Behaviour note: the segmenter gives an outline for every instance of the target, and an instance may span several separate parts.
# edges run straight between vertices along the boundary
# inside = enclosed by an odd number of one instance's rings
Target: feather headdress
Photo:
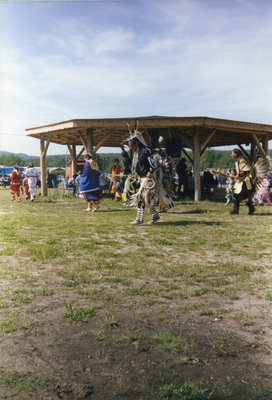
[[[128,138],[123,141],[123,144],[126,143],[132,142],[137,140],[139,142],[144,146],[147,147],[147,144],[144,139],[140,132],[138,130],[138,122],[139,121],[135,120],[134,127],[134,132],[131,131],[129,125],[129,123],[127,123],[128,128],[130,135]]]

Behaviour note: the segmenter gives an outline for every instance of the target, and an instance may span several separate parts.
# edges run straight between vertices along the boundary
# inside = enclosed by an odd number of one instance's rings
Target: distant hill
[[[35,159],[35,158],[39,159],[41,157],[37,156],[28,155],[24,153],[15,153],[4,151],[0,151],[0,156],[3,155],[7,155],[5,156],[11,155],[15,155],[19,157],[24,160],[29,159]],[[52,156],[48,155],[47,157],[65,157],[65,155],[56,155]]]

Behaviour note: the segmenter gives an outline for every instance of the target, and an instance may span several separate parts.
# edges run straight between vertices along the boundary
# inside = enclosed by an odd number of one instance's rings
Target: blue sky
[[[0,1],[0,89],[0,114],[1,150],[39,155],[39,140],[25,137],[24,129],[77,118],[129,117],[154,115],[175,116],[203,116],[272,124],[272,0],[151,0],[139,1],[135,0],[101,1],[32,1],[26,2]],[[49,145],[48,154],[63,154],[66,150],[65,146]]]

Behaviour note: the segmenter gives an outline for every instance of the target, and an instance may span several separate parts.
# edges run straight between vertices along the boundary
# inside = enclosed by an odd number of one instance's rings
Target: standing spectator
[[[29,190],[30,196],[30,200],[33,201],[35,200],[36,189],[37,183],[38,180],[40,175],[38,170],[34,167],[33,163],[30,163],[28,166],[27,171],[26,169],[25,174],[28,179]]]
[[[75,174],[69,179],[67,184],[68,188],[72,188],[73,190],[73,195],[75,196],[76,194],[76,190],[77,186],[76,182],[77,174]]]
[[[10,191],[12,197],[12,201],[16,200],[15,199],[15,195],[17,195],[19,203],[20,202],[22,201],[20,194],[21,182],[22,177],[20,172],[19,170],[19,166],[15,164],[14,169],[11,174]]]
[[[188,195],[188,175],[187,170],[186,159],[182,157],[177,166],[176,172],[177,172],[179,180],[178,185],[178,194],[180,197],[181,186],[183,186],[183,197],[187,197]]]
[[[210,200],[211,193],[211,189],[213,189],[217,187],[218,183],[218,179],[214,176],[211,173],[207,168],[204,172],[203,177],[203,190],[205,198],[208,198],[206,199]]]

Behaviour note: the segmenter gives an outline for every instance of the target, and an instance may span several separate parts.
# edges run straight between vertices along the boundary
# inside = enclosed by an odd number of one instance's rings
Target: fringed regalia
[[[12,198],[12,200],[15,200],[15,195],[17,195],[19,201],[21,201],[20,191],[21,183],[21,174],[19,170],[15,167],[11,174],[10,191]]]
[[[246,159],[240,155],[237,158],[235,162],[235,169],[237,177],[233,188],[234,202],[234,208],[231,214],[238,214],[239,210],[240,202],[245,200],[249,210],[247,214],[252,215],[255,210],[253,203],[253,197],[257,194],[259,189],[263,187],[264,182],[267,178],[268,174],[271,169],[271,164],[270,160],[268,156],[260,158],[251,166]],[[227,177],[230,175],[222,173],[220,170],[209,170],[215,175]]]
[[[136,220],[131,223],[134,224],[141,224],[144,220],[144,212],[146,207],[151,216],[151,221],[147,224],[152,224],[159,220],[160,218],[156,209],[155,204],[161,202],[169,209],[175,207],[171,196],[167,192],[163,183],[164,179],[163,172],[163,160],[160,154],[156,153],[152,154],[151,150],[147,146],[144,140],[137,131],[128,138],[129,145],[134,149],[134,151],[131,170],[133,175],[129,175],[124,186],[124,192],[128,200],[127,205],[137,208],[137,213]],[[131,189],[132,184],[135,191],[134,194]]]

